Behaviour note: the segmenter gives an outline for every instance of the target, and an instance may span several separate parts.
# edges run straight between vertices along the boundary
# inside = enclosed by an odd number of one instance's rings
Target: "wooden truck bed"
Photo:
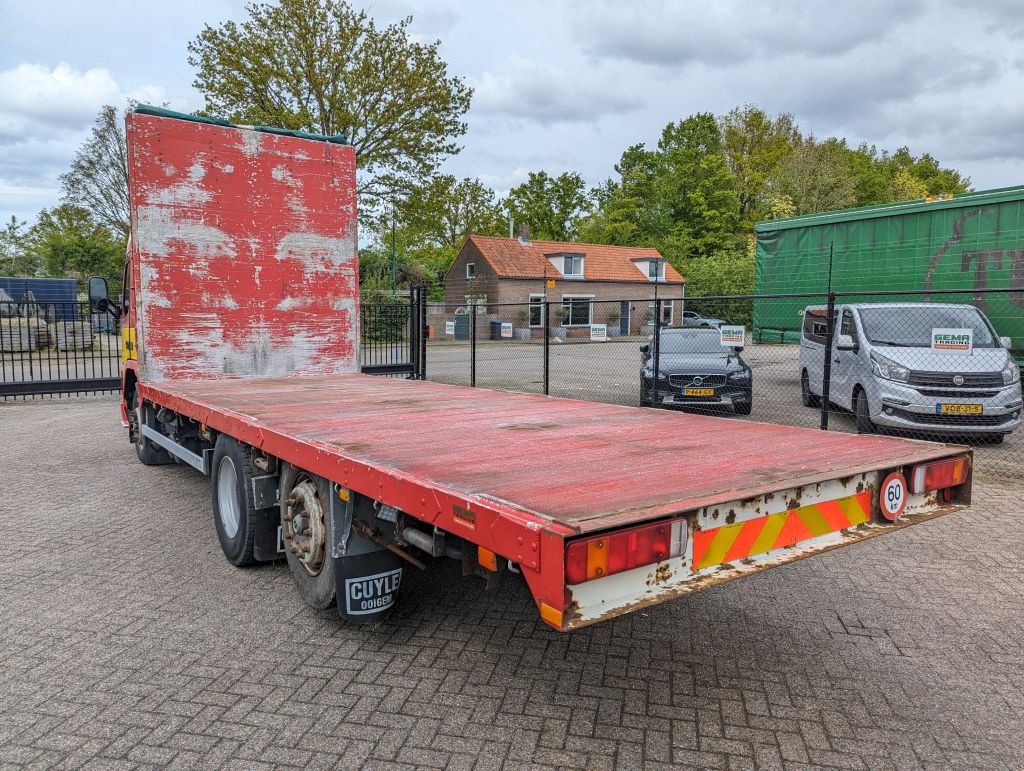
[[[144,396],[296,464],[337,480],[371,497],[387,501],[402,484],[472,502],[559,526],[564,535],[590,532],[793,487],[846,477],[877,468],[882,457],[886,466],[908,465],[950,455],[951,449],[942,445],[873,435],[863,436],[739,420],[660,411],[452,385],[351,374],[341,375],[157,383],[143,386]],[[381,473],[392,482],[371,482],[354,467],[339,475],[339,467],[350,463]],[[419,516],[425,506],[401,507]]]

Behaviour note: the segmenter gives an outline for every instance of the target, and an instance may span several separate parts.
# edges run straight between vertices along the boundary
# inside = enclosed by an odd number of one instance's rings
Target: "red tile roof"
[[[650,281],[646,272],[635,264],[635,260],[664,259],[655,248],[616,246],[582,243],[533,240],[525,245],[517,239],[481,236],[472,234],[467,237],[467,243],[472,242],[498,276],[506,278],[558,278],[559,272],[545,256],[550,254],[569,253],[584,255],[584,275],[582,280],[595,280],[646,283]],[[664,283],[683,283],[684,279],[671,265],[666,264]]]

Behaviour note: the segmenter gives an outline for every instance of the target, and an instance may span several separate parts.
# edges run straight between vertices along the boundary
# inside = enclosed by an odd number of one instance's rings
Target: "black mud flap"
[[[259,561],[272,561],[286,558],[284,549],[280,521],[280,512],[278,508],[273,508],[260,509],[255,512],[255,534],[253,548],[254,558]]]
[[[390,615],[397,602],[404,564],[400,557],[388,550],[378,550],[360,554],[350,554],[334,558],[338,611],[340,616],[353,623],[368,624],[381,622]]]

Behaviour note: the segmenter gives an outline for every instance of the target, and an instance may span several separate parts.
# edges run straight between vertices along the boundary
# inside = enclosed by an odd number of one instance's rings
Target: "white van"
[[[998,337],[988,319],[975,306],[935,303],[837,304],[829,402],[854,413],[859,433],[871,432],[878,426],[940,434],[983,434],[998,442],[1021,424],[1022,398],[1019,369],[1009,352],[1010,339]],[[826,306],[811,306],[805,309],[799,361],[803,404],[819,406],[822,392],[827,320]],[[971,329],[972,343],[956,344],[962,350],[942,350],[936,330],[960,330]]]

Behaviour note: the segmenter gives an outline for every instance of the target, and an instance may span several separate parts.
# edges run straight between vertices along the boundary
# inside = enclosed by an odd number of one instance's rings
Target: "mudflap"
[[[340,616],[352,623],[365,624],[379,623],[390,615],[397,602],[404,564],[399,556],[390,551],[382,549],[358,554],[348,554],[334,558],[338,611]]]
[[[285,559],[286,556],[281,535],[280,514],[279,507],[260,509],[255,512],[255,534],[253,548],[253,553],[256,560],[264,562]]]

